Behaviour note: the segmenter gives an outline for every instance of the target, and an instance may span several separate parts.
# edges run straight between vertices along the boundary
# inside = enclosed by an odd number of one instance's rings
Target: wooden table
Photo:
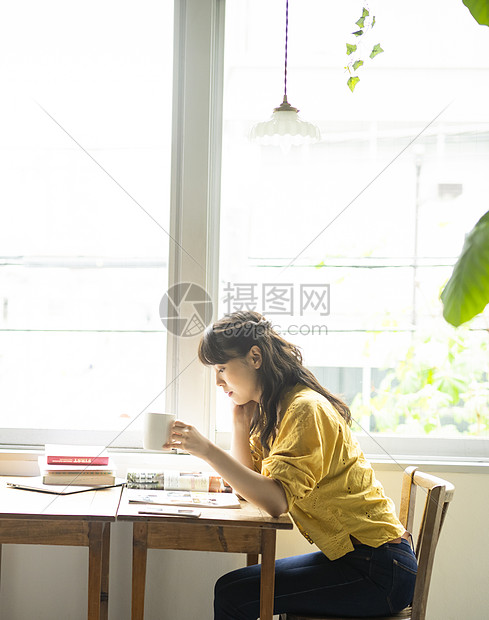
[[[29,483],[29,479],[0,477],[0,560],[2,544],[35,544],[77,546],[87,546],[89,551],[88,594],[88,620],[108,620],[108,595],[110,523],[115,520],[121,496],[122,487],[118,487],[63,496],[54,495],[10,488],[6,486],[7,482],[22,482]]]
[[[132,609],[132,620],[143,620],[147,553],[147,549],[168,549],[244,553],[248,554],[248,565],[258,563],[258,555],[261,555],[261,587],[260,620],[272,620],[274,591],[276,534],[277,529],[292,529],[293,525],[287,514],[275,519],[263,511],[249,503],[243,501],[239,509],[219,509],[215,508],[201,509],[201,517],[161,516],[150,516],[137,514],[145,505],[128,503],[124,490],[118,513],[118,520],[133,522]]]

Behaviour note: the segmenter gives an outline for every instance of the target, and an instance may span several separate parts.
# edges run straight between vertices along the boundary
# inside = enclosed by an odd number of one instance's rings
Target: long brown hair
[[[250,433],[259,432],[261,444],[268,450],[270,439],[275,437],[278,423],[278,409],[281,399],[286,391],[297,384],[303,384],[324,396],[347,422],[351,424],[351,414],[347,405],[340,399],[321,386],[311,371],[303,366],[300,349],[280,336],[263,316],[256,312],[248,311],[240,311],[228,315],[206,328],[199,344],[198,354],[201,362],[206,365],[225,364],[231,359],[244,357],[255,344],[260,348],[262,355],[262,365],[258,371],[262,390],[261,402],[262,416],[254,416]]]

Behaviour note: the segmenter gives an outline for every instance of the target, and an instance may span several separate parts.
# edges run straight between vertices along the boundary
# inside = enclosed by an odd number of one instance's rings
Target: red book
[[[48,465],[70,465],[97,466],[109,464],[109,455],[103,446],[88,446],[62,445],[46,444],[45,451],[46,461]]]

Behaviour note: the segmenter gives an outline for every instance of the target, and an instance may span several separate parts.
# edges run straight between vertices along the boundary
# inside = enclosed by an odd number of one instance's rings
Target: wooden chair
[[[419,487],[426,492],[424,510],[416,542],[416,555],[418,562],[418,569],[413,600],[412,604],[397,614],[373,618],[369,620],[425,620],[428,595],[436,547],[449,504],[453,497],[454,487],[451,483],[431,475],[420,472],[416,467],[409,467],[404,471],[399,518],[407,531],[413,532],[416,494],[416,488]],[[280,615],[280,620],[346,620],[346,618],[335,616],[310,616],[287,613]],[[348,620],[365,620],[357,617]]]

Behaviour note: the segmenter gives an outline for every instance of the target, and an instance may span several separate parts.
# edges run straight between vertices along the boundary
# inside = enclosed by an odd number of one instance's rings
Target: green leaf
[[[347,82],[347,84],[351,91],[353,92],[357,83],[360,81],[360,78],[356,76],[352,77],[351,76]]]
[[[373,28],[375,24],[376,19],[375,16],[373,16],[371,24],[371,28]]]
[[[467,7],[474,18],[479,24],[489,26],[489,0],[463,0],[463,4]]]
[[[358,28],[363,28],[364,26],[365,19],[368,15],[369,17],[369,11],[365,8],[363,8],[362,15],[355,23],[360,27]]]
[[[423,427],[425,434],[428,434],[437,428],[437,425],[432,422],[429,421],[425,423]]]
[[[358,37],[362,35],[363,34],[363,30],[360,30],[356,31],[352,33],[353,35]]]
[[[489,303],[489,210],[477,223],[465,240],[462,252],[455,265],[450,279],[440,295],[444,306],[443,316],[448,322],[457,327],[469,320],[484,310],[485,306]]]
[[[450,397],[451,404],[456,405],[459,401],[462,393],[467,390],[467,382],[463,378],[445,375],[438,377],[434,384],[435,388],[439,391],[446,394]]]
[[[377,55],[385,51],[381,48],[380,44],[376,44],[373,48],[371,54],[370,53],[370,58],[372,59]]]
[[[350,55],[357,50],[357,45],[353,45],[348,43],[346,43],[347,51],[347,55]]]
[[[355,71],[364,64],[364,61],[360,60],[356,60],[353,64],[353,68]]]

